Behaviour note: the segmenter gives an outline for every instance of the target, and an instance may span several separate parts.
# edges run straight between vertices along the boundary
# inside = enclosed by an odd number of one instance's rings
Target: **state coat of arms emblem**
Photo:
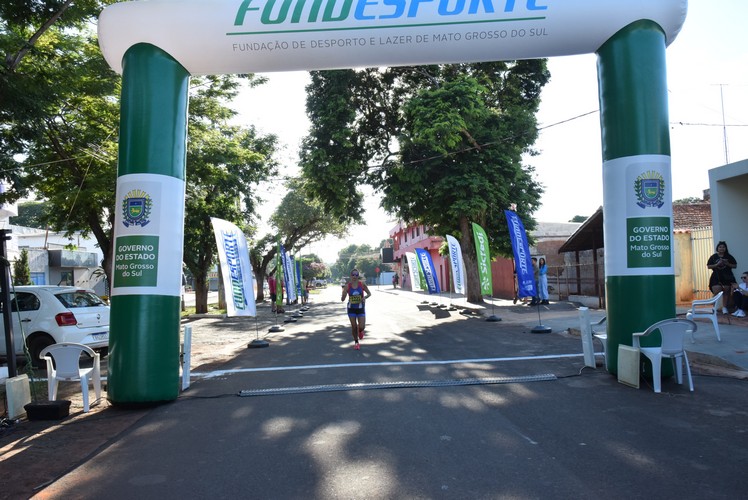
[[[637,205],[642,208],[650,207],[659,208],[664,204],[665,188],[665,181],[660,173],[653,171],[649,171],[638,176],[634,184],[634,188],[637,199]]]
[[[150,221],[149,217],[152,209],[152,198],[144,191],[135,189],[127,193],[122,202],[122,219],[125,227],[136,226],[145,227]]]

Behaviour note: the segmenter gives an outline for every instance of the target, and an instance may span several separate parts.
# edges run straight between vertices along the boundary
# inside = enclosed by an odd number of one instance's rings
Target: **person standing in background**
[[[738,286],[732,270],[737,267],[736,259],[730,254],[725,241],[719,241],[716,246],[715,252],[708,260],[707,267],[712,270],[709,283],[710,289],[714,295],[723,292],[722,299],[723,303],[722,314],[729,314],[728,308],[732,299],[732,291]]]
[[[275,279],[272,274],[267,277],[268,286],[271,303],[271,311],[276,313],[277,289],[277,284]]]
[[[545,258],[540,258],[538,264],[538,291],[540,302],[540,304],[549,304],[547,273],[548,270]]]

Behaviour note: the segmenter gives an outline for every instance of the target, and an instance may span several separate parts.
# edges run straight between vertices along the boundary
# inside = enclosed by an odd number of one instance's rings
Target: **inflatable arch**
[[[190,75],[283,71],[511,60],[589,53],[597,53],[603,153],[605,264],[609,332],[608,370],[617,372],[617,345],[631,343],[631,333],[676,314],[672,238],[672,194],[665,59],[665,50],[682,27],[687,12],[687,0],[362,0],[153,0],[117,3],[105,8],[99,19],[99,45],[109,65],[123,75],[119,162],[117,183],[108,398],[115,404],[154,403],[176,399],[179,391],[179,317],[185,184],[188,84]]]

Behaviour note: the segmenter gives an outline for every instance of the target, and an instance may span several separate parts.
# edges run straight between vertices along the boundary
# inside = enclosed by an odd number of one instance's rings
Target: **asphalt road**
[[[253,319],[200,320],[192,323],[197,336],[218,339],[225,335],[235,347],[259,335],[271,342],[268,349],[238,349],[222,363],[195,368],[192,386],[176,402],[156,407],[78,467],[39,493],[39,498],[167,499],[172,498],[352,499],[489,498],[743,498],[748,488],[748,394],[745,381],[697,375],[695,393],[669,379],[663,382],[663,394],[623,386],[603,370],[584,369],[579,339],[557,333],[541,335],[529,333],[535,320],[491,322],[419,303],[423,296],[375,288],[367,305],[368,325],[361,351],[354,351],[338,287],[330,287],[314,298],[313,308],[301,320],[278,333],[259,332]]]

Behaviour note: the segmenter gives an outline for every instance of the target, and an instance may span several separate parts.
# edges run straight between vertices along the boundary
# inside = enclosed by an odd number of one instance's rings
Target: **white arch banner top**
[[[110,5],[101,13],[98,26],[100,47],[108,63],[118,72],[122,72],[122,58],[128,49],[137,43],[149,43],[167,52],[191,74],[220,74],[491,61],[523,59],[592,53],[623,27],[638,20],[652,20],[663,29],[668,45],[673,41],[685,20],[688,0],[154,0],[126,2]]]

